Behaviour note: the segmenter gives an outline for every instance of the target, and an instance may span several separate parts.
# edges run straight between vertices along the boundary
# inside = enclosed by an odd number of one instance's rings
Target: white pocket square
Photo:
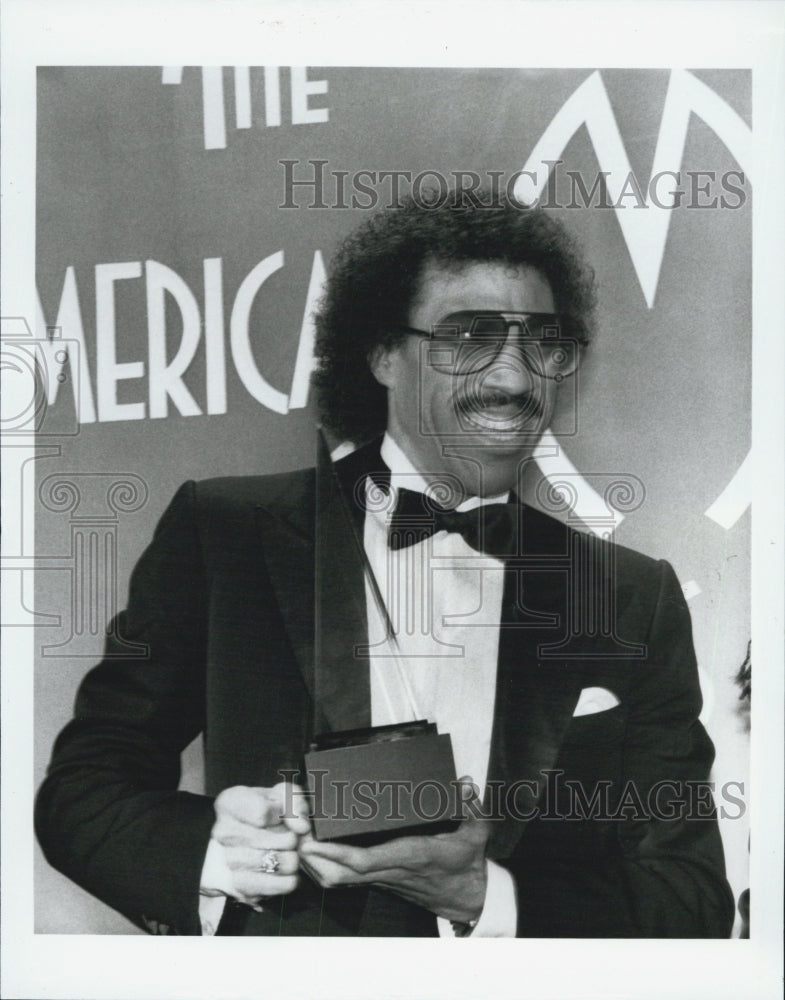
[[[582,689],[573,714],[574,717],[606,711],[618,705],[621,700],[611,691],[602,687],[590,687]]]

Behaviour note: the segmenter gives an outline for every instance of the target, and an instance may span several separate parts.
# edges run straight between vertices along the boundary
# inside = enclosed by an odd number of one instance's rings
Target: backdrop
[[[37,283],[40,307],[35,329],[18,329],[18,351],[35,357],[40,373],[37,459],[27,465],[19,518],[35,521],[35,610],[23,573],[11,585],[20,622],[37,624],[36,783],[41,781],[55,735],[69,718],[78,681],[100,656],[107,623],[124,602],[129,573],[175,489],[184,479],[297,468],[314,460],[314,411],[309,392],[313,329],[310,317],[334,248],[370,212],[410,192],[423,201],[444,197],[447,185],[479,183],[551,206],[580,240],[598,278],[599,330],[573,395],[566,394],[555,422],[560,443],[531,475],[526,497],[571,522],[673,563],[689,600],[705,698],[704,720],[718,750],[714,778],[731,883],[737,896],[747,884],[747,725],[733,678],[746,655],[749,632],[749,497],[744,464],[749,446],[750,370],[750,75],[743,71],[643,71],[351,68],[71,68],[38,70]],[[38,853],[35,928],[40,932],[137,932],[134,927],[50,869]],[[185,753],[183,787],[200,789],[200,746]],[[607,499],[608,485],[621,475],[632,488],[627,498]]]

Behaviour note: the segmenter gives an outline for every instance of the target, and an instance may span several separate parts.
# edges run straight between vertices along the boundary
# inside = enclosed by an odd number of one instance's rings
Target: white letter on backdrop
[[[269,277],[284,265],[284,251],[277,251],[264,259],[252,269],[240,285],[233,305],[230,323],[230,338],[232,354],[236,370],[246,389],[256,400],[275,412],[285,415],[288,411],[288,399],[286,395],[277,390],[261,375],[256,366],[250,345],[248,328],[251,308],[258,290]]]
[[[223,288],[222,279],[222,258],[208,258],[203,261],[204,281],[205,337],[206,369],[206,394],[208,414],[223,414],[227,412],[226,375],[224,344]]]
[[[308,99],[310,95],[321,94],[326,94],[328,90],[328,80],[322,80],[308,81],[306,67],[291,67],[290,73],[291,79],[291,92],[292,124],[328,122],[329,118],[329,110],[325,108],[308,108]]]
[[[37,294],[37,323],[36,336],[40,341],[40,348],[46,360],[47,394],[47,405],[54,405],[60,383],[58,377],[64,365],[66,354],[71,370],[71,380],[79,424],[95,422],[96,416],[74,268],[70,265],[66,271],[55,326],[61,333],[50,341],[47,336],[47,326],[40,300]]]
[[[171,398],[180,413],[185,416],[201,415],[201,410],[182,380],[182,376],[191,364],[198,345],[200,333],[200,318],[198,306],[192,293],[181,277],[167,266],[149,259],[146,264],[149,359],[149,393],[151,418],[166,418],[168,409],[167,396]],[[181,314],[182,330],[180,344],[171,362],[167,365],[166,352],[166,291],[171,294]]]
[[[95,269],[96,318],[96,370],[98,417],[100,421],[130,420],[143,419],[145,415],[145,403],[118,403],[116,393],[117,382],[121,380],[142,378],[144,374],[144,363],[140,361],[120,363],[116,362],[115,337],[115,295],[114,282],[141,277],[141,262],[98,264]]]

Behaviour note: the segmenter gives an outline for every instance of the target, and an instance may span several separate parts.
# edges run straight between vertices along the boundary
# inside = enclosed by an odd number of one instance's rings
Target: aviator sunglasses
[[[558,314],[534,312],[516,313],[466,310],[448,314],[428,331],[397,324],[395,328],[401,332],[427,338],[432,346],[428,355],[428,364],[439,372],[452,375],[467,375],[481,371],[490,365],[507,343],[511,333],[517,336],[517,343],[527,367],[539,376],[560,381],[576,372],[580,359],[580,349],[587,341],[580,335],[580,325],[569,318]]]

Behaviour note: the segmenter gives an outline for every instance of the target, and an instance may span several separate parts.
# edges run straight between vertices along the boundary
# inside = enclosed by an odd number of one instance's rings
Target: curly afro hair
[[[376,346],[392,346],[404,336],[393,327],[406,323],[424,265],[433,261],[443,267],[459,269],[473,262],[496,262],[538,268],[549,281],[559,313],[571,319],[572,335],[587,344],[593,329],[594,294],[593,273],[586,267],[574,242],[560,222],[538,207],[530,208],[498,196],[492,207],[459,204],[452,198],[431,209],[410,197],[394,208],[377,213],[344,241],[333,259],[327,289],[316,316],[318,368],[314,377],[323,424],[340,438],[360,445],[385,432],[387,417],[386,391],[371,373],[367,359]]]

